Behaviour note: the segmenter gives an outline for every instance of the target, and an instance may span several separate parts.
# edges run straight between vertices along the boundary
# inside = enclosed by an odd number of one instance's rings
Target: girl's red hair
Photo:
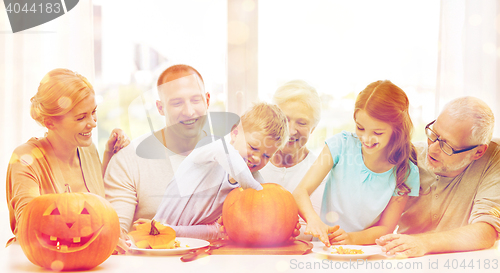
[[[410,189],[405,183],[411,170],[409,160],[416,164],[416,152],[415,148],[411,142],[411,136],[413,129],[413,125],[409,115],[409,101],[404,91],[390,81],[386,80],[384,81],[377,81],[368,85],[357,97],[355,105],[354,118],[359,110],[364,110],[371,117],[387,123],[391,125],[393,131],[388,148],[388,161],[396,166],[396,186],[399,195],[409,194]]]

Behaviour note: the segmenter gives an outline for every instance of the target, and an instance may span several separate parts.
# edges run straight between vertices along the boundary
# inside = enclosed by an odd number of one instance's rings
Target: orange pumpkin
[[[175,242],[176,234],[174,230],[170,227],[164,225],[154,220],[150,222],[144,223],[137,226],[136,230],[132,231],[128,234],[131,239],[138,248],[151,249],[171,249],[175,247]]]
[[[23,212],[20,221],[17,237],[24,253],[31,262],[42,267],[58,271],[63,270],[83,270],[93,268],[105,261],[113,252],[119,240],[120,228],[117,214],[108,201],[97,195],[89,193],[71,193],[67,192],[60,194],[50,194],[42,195],[30,201]]]
[[[292,235],[298,220],[298,209],[292,194],[280,185],[272,183],[262,184],[264,190],[246,189],[238,188],[231,191],[224,202],[223,207],[223,222],[227,233],[230,239],[238,244],[258,246],[269,246],[282,244],[288,240]]]

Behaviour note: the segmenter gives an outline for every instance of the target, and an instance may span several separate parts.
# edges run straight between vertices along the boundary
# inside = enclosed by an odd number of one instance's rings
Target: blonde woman
[[[67,69],[54,69],[45,75],[40,83],[37,94],[31,99],[31,117],[48,130],[43,138],[33,138],[15,149],[8,166],[7,177],[7,198],[12,232],[17,235],[17,224],[22,214],[24,207],[33,199],[40,195],[52,193],[61,193],[65,191],[65,184],[68,184],[73,192],[90,192],[104,197],[103,175],[110,158],[123,147],[129,144],[128,139],[122,130],[118,129],[113,130],[106,146],[102,165],[95,145],[92,142],[92,131],[96,126],[97,121],[95,95],[93,87],[85,77]]]
[[[303,80],[294,80],[281,85],[276,91],[273,96],[273,102],[277,104],[285,114],[288,120],[290,137],[288,141],[284,147],[275,153],[268,164],[260,171],[265,181],[280,184],[289,191],[293,192],[316,159],[317,155],[310,151],[306,145],[311,135],[320,121],[321,115],[321,101],[316,89]],[[325,182],[323,183],[310,195],[311,202],[315,211],[319,214],[320,212]],[[301,227],[301,233],[298,238],[308,240],[312,240],[312,235],[304,235],[305,226],[306,222],[300,219]]]

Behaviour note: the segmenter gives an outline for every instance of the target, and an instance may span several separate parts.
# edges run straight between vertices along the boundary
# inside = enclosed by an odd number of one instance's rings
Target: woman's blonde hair
[[[386,80],[384,81],[377,81],[370,84],[358,95],[355,104],[354,118],[356,121],[356,113],[360,110],[364,110],[371,117],[391,125],[393,131],[388,146],[388,161],[396,166],[396,187],[399,195],[408,194],[411,190],[405,183],[411,171],[409,161],[412,161],[416,166],[416,152],[415,148],[411,142],[411,136],[413,129],[413,125],[409,113],[409,101],[404,91],[390,81]]]
[[[262,102],[254,105],[241,117],[241,122],[245,132],[259,132],[267,137],[271,137],[274,142],[275,140],[278,149],[282,149],[288,140],[289,133],[288,126],[288,122],[286,116],[283,112],[277,105]]]
[[[310,85],[306,82],[302,80],[292,80],[280,86],[276,91],[273,96],[273,102],[278,105],[285,104],[289,102],[299,102],[303,104],[312,114],[313,127],[317,126],[321,118],[321,100],[315,88]]]
[[[61,116],[69,112],[74,106],[94,92],[93,88],[89,81],[83,76],[67,69],[58,68],[50,71],[42,79],[38,88],[38,92],[31,99],[31,106],[30,113],[31,117],[41,125],[44,126],[44,120],[49,117],[54,117]]]

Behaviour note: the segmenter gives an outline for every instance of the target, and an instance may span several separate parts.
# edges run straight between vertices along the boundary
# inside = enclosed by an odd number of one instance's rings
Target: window
[[[375,1],[368,0],[346,1],[312,0],[314,1],[281,0],[277,1],[259,1],[259,51],[258,59],[259,99],[270,100],[278,86],[290,80],[299,79],[304,80],[316,88],[322,99],[322,119],[308,143],[310,149],[319,152],[323,146],[324,140],[343,130],[354,131],[353,111],[356,95],[370,83],[377,80],[389,80],[403,89],[409,98],[411,106],[410,113],[415,127],[413,140],[425,140],[424,128],[427,121],[434,119],[434,94],[436,83],[439,21],[439,1],[428,0],[420,1],[399,1],[395,0]]]
[[[108,0],[96,2],[94,8],[95,57],[96,77],[95,87],[100,105],[98,109],[99,121],[99,147],[103,147],[112,129],[118,127],[123,129],[132,139],[151,131],[145,114],[145,107],[153,120],[153,130],[161,129],[154,121],[161,119],[154,105],[157,78],[164,69],[173,64],[182,63],[190,65],[197,69],[204,79],[206,91],[211,93],[210,111],[225,111],[227,31],[227,1],[223,0],[206,1],[202,0],[164,1],[148,0],[126,5],[121,1]],[[143,105],[141,93],[146,101]]]
[[[373,81],[388,79],[403,89],[411,100],[410,112],[415,128],[413,141],[425,140],[424,125],[435,116],[435,93],[437,68],[439,17],[439,1],[430,0],[414,1],[385,0],[381,1],[362,0],[348,1],[314,0],[310,1],[290,0],[257,1],[253,0],[217,1],[192,0],[186,1],[157,1],[147,0],[138,5],[121,5],[120,9],[115,8],[119,1],[99,1],[94,12],[96,43],[96,87],[102,103],[99,109],[100,142],[107,140],[110,128],[121,127],[133,138],[151,130],[144,114],[146,109],[159,123],[153,126],[156,131],[162,124],[153,102],[144,104],[139,94],[144,94],[147,101],[154,102],[156,79],[163,69],[175,63],[187,63],[198,69],[204,78],[207,91],[211,93],[210,111],[239,111],[243,108],[232,104],[248,106],[255,100],[271,101],[273,93],[279,85],[294,79],[302,79],[315,87],[322,98],[322,119],[308,143],[310,149],[319,153],[325,139],[343,130],[354,131],[352,115],[356,95]]]

